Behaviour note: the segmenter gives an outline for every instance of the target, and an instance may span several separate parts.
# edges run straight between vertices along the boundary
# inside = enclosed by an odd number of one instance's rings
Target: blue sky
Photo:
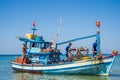
[[[1,30],[0,32],[1,36],[0,41],[0,54],[14,54],[21,53],[21,47],[22,42],[19,41],[16,37],[16,36],[20,36],[22,37],[26,34],[24,33],[29,33],[33,31],[29,30],[33,27],[32,24],[35,19],[37,23],[38,32],[37,30],[37,35],[41,35],[48,41],[49,41],[55,38],[57,27],[60,17],[62,17],[62,22],[60,31],[58,39],[58,42],[60,42],[71,39],[88,35],[91,35],[96,33],[97,28],[95,25],[96,20],[100,20],[101,22],[101,51],[103,52],[110,53],[114,48],[120,51],[119,45],[120,37],[119,35],[120,31],[120,0],[0,0],[0,26]],[[82,46],[87,47],[91,49],[91,45],[94,41],[96,39],[92,38],[94,39],[85,40],[82,42],[77,41],[77,43],[73,43],[73,47],[78,47]]]

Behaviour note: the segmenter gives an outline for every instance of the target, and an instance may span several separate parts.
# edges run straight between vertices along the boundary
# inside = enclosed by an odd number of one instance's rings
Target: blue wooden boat
[[[38,30],[35,27],[31,30],[33,30],[33,34],[27,34],[25,38],[19,37],[19,40],[23,42],[27,45],[26,55],[26,59],[23,63],[23,58],[21,57],[17,57],[16,60],[12,61],[11,60],[12,68],[17,71],[28,72],[35,72],[49,74],[74,74],[91,75],[109,75],[111,69],[116,57],[117,53],[117,51],[115,50],[110,54],[106,56],[102,56],[101,58],[96,57],[102,52],[100,52],[100,31],[97,31],[97,33],[93,35],[77,38],[71,40],[58,43],[56,43],[55,48],[51,48],[51,42],[48,42],[44,40],[42,36],[39,36],[35,35],[35,30]],[[60,57],[63,53],[58,49],[56,48],[60,45],[71,42],[79,40],[87,39],[92,37],[96,37],[97,43],[97,51],[98,55],[97,56],[93,58],[92,59],[89,55],[85,56],[80,57],[82,58],[75,59],[72,56],[71,58],[66,60],[66,59],[61,60],[61,57]],[[87,51],[87,50],[83,48],[83,49],[79,51]]]

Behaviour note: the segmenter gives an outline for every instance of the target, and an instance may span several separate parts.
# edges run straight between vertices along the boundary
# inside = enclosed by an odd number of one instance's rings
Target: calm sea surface
[[[50,75],[44,74],[34,74],[28,73],[14,72],[16,71],[12,70],[11,65],[9,62],[9,60],[14,60],[16,56],[14,55],[15,56],[11,55],[0,55],[0,80],[120,80],[120,55],[118,55],[116,59],[112,69],[110,73],[110,75],[105,77],[106,76],[101,76],[85,75],[51,75],[49,74]]]

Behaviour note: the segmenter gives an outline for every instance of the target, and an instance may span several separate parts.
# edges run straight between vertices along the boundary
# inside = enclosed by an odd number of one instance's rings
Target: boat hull
[[[75,74],[90,75],[109,75],[109,73],[115,58],[115,56],[110,56],[105,58],[104,58],[101,60],[86,60],[78,61],[68,62],[64,62],[57,64],[44,65],[36,64],[20,64],[15,62],[11,62],[12,64],[12,68],[17,71],[32,72],[37,72],[49,74]]]

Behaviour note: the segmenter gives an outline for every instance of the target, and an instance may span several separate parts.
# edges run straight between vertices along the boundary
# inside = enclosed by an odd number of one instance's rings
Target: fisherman
[[[22,65],[26,60],[26,44],[23,44],[22,49],[22,56],[23,60],[22,61]]]
[[[67,59],[70,58],[70,51],[71,49],[70,48],[72,44],[71,41],[68,45],[68,47],[67,45],[65,49],[66,51],[66,57]]]
[[[92,48],[93,53],[93,57],[95,57],[97,54],[97,42],[94,42],[93,45],[93,50]]]

